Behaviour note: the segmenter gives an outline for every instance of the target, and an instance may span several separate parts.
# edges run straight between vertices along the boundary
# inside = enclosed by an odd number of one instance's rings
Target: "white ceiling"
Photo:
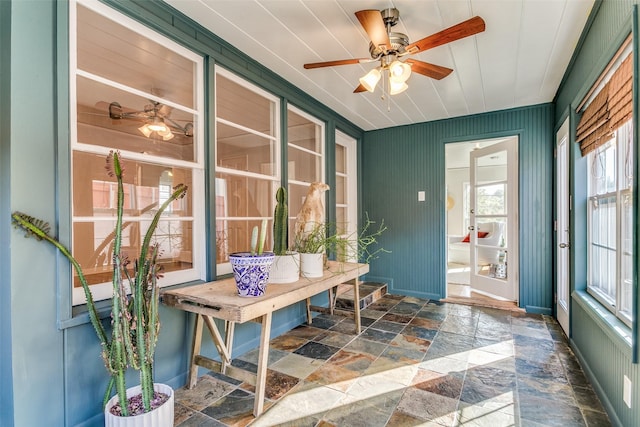
[[[552,101],[595,0],[251,0],[164,0],[168,3],[265,66],[364,129],[370,130],[538,104]],[[400,12],[400,20],[392,31],[404,33],[413,42],[477,15],[486,21],[485,32],[419,53],[412,58],[455,69],[453,73],[439,81],[415,73],[408,79],[409,90],[383,101],[379,87],[374,93],[351,93],[358,85],[358,79],[378,63],[370,63],[304,70],[303,63],[369,57],[368,37],[355,16],[354,12],[365,9],[383,9],[395,6]]]

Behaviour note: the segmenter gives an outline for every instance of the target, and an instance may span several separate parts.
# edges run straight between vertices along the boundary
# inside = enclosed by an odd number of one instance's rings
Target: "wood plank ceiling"
[[[366,130],[377,129],[538,104],[552,101],[593,5],[594,0],[352,0],[164,0],[171,5],[315,98]],[[380,87],[373,93],[352,93],[360,77],[378,64],[370,63],[304,70],[303,63],[369,57],[369,38],[353,13],[365,9],[384,9],[391,6],[400,10],[400,20],[392,31],[404,33],[413,42],[477,15],[486,21],[486,32],[416,54],[413,58],[451,68],[455,71],[443,80],[435,80],[413,73],[407,82],[410,88],[402,93],[382,100]]]

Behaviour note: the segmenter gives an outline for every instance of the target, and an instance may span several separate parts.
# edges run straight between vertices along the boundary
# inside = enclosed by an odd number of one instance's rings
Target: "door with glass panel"
[[[518,243],[517,236],[517,138],[512,138],[487,147],[473,150],[470,155],[470,178],[471,182],[470,201],[470,263],[471,267],[470,282],[472,291],[493,297],[513,301],[517,300]]]
[[[559,323],[569,337],[569,300],[570,296],[569,285],[569,243],[570,239],[569,232],[569,152],[568,134],[569,123],[567,119],[558,131],[556,137],[556,221],[555,226],[556,240],[556,315]]]

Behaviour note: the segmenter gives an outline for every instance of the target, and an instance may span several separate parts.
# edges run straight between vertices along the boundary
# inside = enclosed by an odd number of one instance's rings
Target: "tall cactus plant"
[[[124,203],[123,172],[119,153],[111,152],[107,158],[107,168],[109,175],[116,178],[118,190],[117,197],[117,213],[112,256],[113,269],[112,284],[113,288],[111,322],[112,329],[110,338],[100,321],[90,288],[80,265],[68,249],[55,238],[50,235],[50,228],[47,223],[20,212],[15,212],[11,215],[14,226],[25,231],[25,236],[48,242],[58,249],[70,262],[76,272],[85,294],[90,320],[101,343],[102,355],[106,369],[111,377],[104,398],[103,405],[108,401],[115,386],[121,408],[121,416],[128,416],[125,376],[128,367],[139,371],[144,412],[150,411],[154,393],[153,382],[153,360],[160,324],[158,316],[159,297],[157,281],[160,276],[162,268],[158,263],[159,246],[151,243],[152,236],[163,213],[172,202],[185,196],[188,187],[181,184],[175,187],[171,195],[158,209],[147,231],[138,257],[133,263],[132,272],[129,268],[131,263],[121,252],[123,207]],[[129,294],[124,280],[128,282],[130,290]]]
[[[276,206],[274,212],[274,222],[273,226],[274,244],[274,251],[275,255],[286,255],[288,247],[288,216],[287,195],[286,190],[283,186],[277,189],[276,198]]]

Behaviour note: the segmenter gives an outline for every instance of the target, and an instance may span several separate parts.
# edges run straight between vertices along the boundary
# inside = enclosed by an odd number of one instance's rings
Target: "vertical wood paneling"
[[[637,385],[640,380],[640,370],[637,364],[632,364],[627,352],[623,351],[617,346],[612,344],[611,340],[584,310],[579,304],[573,304],[572,319],[573,328],[572,337],[572,342],[577,348],[576,352],[585,369],[590,375],[590,379],[594,387],[599,393],[601,400],[613,422],[616,418],[620,426],[640,426],[640,399]],[[631,410],[623,403],[623,380],[625,374],[633,384]]]
[[[572,304],[571,325],[572,343],[586,371],[590,372],[592,381],[611,418],[615,425],[632,426],[640,426],[640,369],[638,364],[631,363],[631,349],[616,344],[611,336],[610,328],[595,321],[588,309],[577,303],[575,297]],[[561,121],[561,115],[568,111],[574,116],[573,109],[581,99],[600,73],[623,39],[630,30],[634,4],[639,2],[630,0],[601,1],[591,19],[592,24],[582,39],[582,43],[575,55],[570,69],[566,74],[556,97],[556,121]],[[585,179],[588,167],[575,144],[572,148],[572,178],[571,190],[574,197],[574,208],[571,215],[572,227],[572,289],[581,290],[586,288],[586,196]],[[628,375],[632,382],[632,406],[630,410],[623,402],[623,375]],[[637,334],[634,339],[639,340]]]
[[[632,9],[637,0],[606,0],[593,6],[597,9],[597,13],[587,34],[583,36],[582,43],[574,54],[573,61],[570,68],[565,75],[556,96],[556,122],[561,120],[561,116],[566,110],[566,106],[575,101],[575,97],[579,94],[583,97],[586,92],[585,85],[590,86],[597,77],[601,70],[609,60],[612,53],[610,47],[620,35],[621,30],[626,27],[630,30],[630,18]]]
[[[553,145],[552,134],[553,106],[548,104],[538,106],[366,132],[363,145],[363,177],[362,181],[364,208],[374,219],[384,218],[390,229],[381,239],[385,247],[393,252],[372,262],[370,276],[392,278],[391,287],[394,292],[437,299],[444,297],[446,277],[445,184],[445,143],[508,135],[519,135],[520,244],[520,305],[533,311],[552,312],[552,260],[550,248],[552,236],[552,197]],[[420,189],[427,192],[426,202],[417,202],[417,193]]]
[[[0,224],[4,224],[0,228],[0,275],[4,284],[0,288],[0,331],[0,385],[0,408],[3,408],[0,415],[0,425],[14,425],[13,406],[13,389],[6,385],[13,384],[12,363],[12,328],[11,324],[12,308],[10,303],[11,299],[11,287],[7,285],[11,276],[11,251],[10,238],[12,231],[10,225],[10,188],[11,176],[10,147],[11,75],[10,59],[11,47],[11,2],[0,2]]]

